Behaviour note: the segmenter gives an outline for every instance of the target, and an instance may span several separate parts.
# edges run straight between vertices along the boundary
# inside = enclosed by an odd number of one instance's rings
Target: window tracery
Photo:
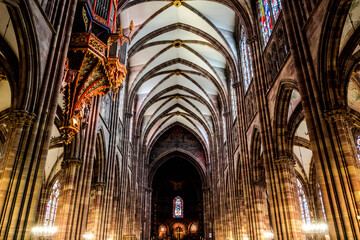
[[[247,91],[253,77],[253,72],[252,61],[250,53],[250,49],[247,43],[247,39],[244,30],[242,30],[241,47],[241,62],[242,68],[243,78],[245,89],[245,91]]]
[[[258,0],[257,2],[258,14],[260,19],[261,31],[263,38],[264,44],[265,46],[268,42],[273,30],[274,25],[279,17],[282,8],[280,0]]]
[[[57,209],[58,202],[59,196],[59,192],[60,194],[59,188],[60,188],[58,180],[57,179],[52,188],[52,192],[51,193],[50,198],[46,206],[46,211],[44,225],[47,226],[53,226],[55,221]]]
[[[300,206],[301,212],[302,217],[304,224],[309,224],[311,223],[310,216],[309,208],[307,200],[303,186],[299,179],[296,179],[297,181],[298,194]]]

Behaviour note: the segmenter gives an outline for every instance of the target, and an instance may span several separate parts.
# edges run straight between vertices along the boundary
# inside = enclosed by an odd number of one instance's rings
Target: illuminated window
[[[320,188],[320,184],[317,184],[318,192],[321,205],[323,214],[324,216],[324,220],[327,221],[326,215],[325,213],[325,209],[323,201],[322,193]]]
[[[183,214],[184,209],[183,208],[184,206],[183,201],[181,197],[178,196],[174,198],[173,203],[173,218],[183,218],[184,212]]]
[[[233,120],[235,120],[237,116],[236,100],[236,95],[235,90],[232,85],[233,85],[232,78],[231,81],[231,87],[230,85],[231,91],[231,100],[232,106]]]
[[[275,21],[275,23],[278,18],[279,17],[282,6],[281,5],[281,1],[279,0],[271,0],[271,4],[273,16]]]
[[[245,91],[247,90],[250,84],[253,77],[253,70],[251,57],[250,53],[250,49],[247,43],[247,39],[244,31],[243,29],[241,36],[241,59],[242,71],[245,89]]]
[[[360,134],[357,139],[357,150],[358,158],[360,161]]]
[[[281,8],[282,8],[280,0],[258,0],[257,3],[258,12],[260,20],[261,30],[261,31],[263,38],[264,44],[266,45],[271,35],[273,29],[273,25],[277,20],[280,14]]]
[[[46,212],[44,225],[47,226],[53,226],[55,221],[59,196],[59,184],[58,179],[54,184],[52,188],[52,192],[51,193],[50,198],[46,206]]]
[[[309,224],[311,223],[310,218],[309,208],[308,204],[304,190],[303,186],[299,179],[297,179],[297,184],[299,200],[301,212],[302,217],[304,224]]]

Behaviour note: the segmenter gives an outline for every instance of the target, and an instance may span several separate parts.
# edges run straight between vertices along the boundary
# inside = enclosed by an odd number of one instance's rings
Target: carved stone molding
[[[6,73],[3,68],[0,67],[0,81],[8,81]]]
[[[233,82],[232,86],[235,90],[237,88],[240,87],[240,81],[238,81],[234,83]]]
[[[276,165],[281,166],[279,165],[284,165],[295,166],[296,163],[294,159],[288,156],[279,156],[279,157],[274,160],[276,161],[274,161]]]
[[[29,113],[28,111],[24,110],[14,110],[14,111],[10,113],[9,122],[9,124],[25,126],[29,126],[30,125],[35,121],[36,117],[37,116],[33,113]]]
[[[327,110],[329,111],[324,111],[323,116],[326,121],[330,123],[331,122],[337,121],[340,120],[345,120],[347,116],[347,112],[345,108],[335,108],[337,109]]]
[[[125,115],[128,119],[129,118],[133,117],[133,114],[129,112],[125,113]]]
[[[63,169],[67,168],[71,166],[78,166],[78,167],[82,165],[83,164],[83,160],[79,158],[67,158],[69,159],[64,159],[61,164],[61,166]]]
[[[92,183],[91,188],[93,190],[100,191],[98,190],[103,190],[105,188],[106,184],[105,182],[95,182],[97,183]]]
[[[255,180],[251,181],[251,184],[254,186],[259,187],[265,189],[266,189],[267,184],[266,183],[264,179],[258,179],[260,180]]]
[[[230,112],[228,111],[226,112],[225,113],[224,111],[223,116],[226,117],[230,116]]]
[[[258,37],[256,36],[258,35],[254,35],[249,37],[248,36],[246,43],[249,44],[250,44],[256,41]]]

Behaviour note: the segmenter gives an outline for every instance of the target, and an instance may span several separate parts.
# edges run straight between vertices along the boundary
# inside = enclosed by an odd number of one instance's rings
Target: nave
[[[14,239],[189,240],[225,240],[360,239],[360,0],[54,0],[3,0],[0,6],[0,239]]]

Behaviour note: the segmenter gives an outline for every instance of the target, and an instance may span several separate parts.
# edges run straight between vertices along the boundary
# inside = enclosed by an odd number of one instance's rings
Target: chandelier
[[[120,48],[125,42],[130,43],[130,35],[134,26],[132,20],[129,27],[130,31],[129,36],[124,35],[121,27],[119,27],[116,33],[107,33],[100,39],[91,32],[80,32],[72,33],[64,72],[64,78],[62,86],[62,91],[64,95],[64,102],[62,126],[60,128],[62,139],[65,144],[71,143],[75,136],[79,131],[81,126],[85,127],[89,116],[91,99],[96,96],[105,95],[112,91],[115,97],[121,86],[126,76],[127,72],[125,64],[120,62]]]

